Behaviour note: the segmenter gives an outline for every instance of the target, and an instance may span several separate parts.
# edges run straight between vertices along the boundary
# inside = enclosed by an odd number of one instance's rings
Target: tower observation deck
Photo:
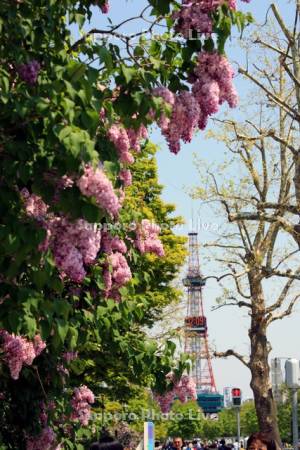
[[[198,240],[198,234],[192,231],[189,235],[189,258],[187,275],[182,282],[187,289],[188,297],[187,312],[185,319],[185,353],[190,354],[193,360],[193,364],[191,374],[196,384],[198,403],[205,414],[210,414],[219,412],[223,406],[223,396],[217,392],[212,366],[208,340],[208,326],[206,317],[204,313],[202,292],[205,282],[200,271]]]

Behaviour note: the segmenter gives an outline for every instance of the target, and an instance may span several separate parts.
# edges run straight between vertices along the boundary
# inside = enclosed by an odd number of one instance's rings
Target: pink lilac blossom
[[[106,262],[103,268],[103,279],[105,287],[104,293],[106,298],[112,298],[119,302],[121,298],[118,290],[127,283],[132,277],[131,271],[124,254],[127,253],[127,245],[118,237],[113,237],[107,232],[102,232],[102,243],[101,250],[108,255]]]
[[[115,146],[117,150],[121,163],[127,164],[131,164],[134,162],[134,158],[130,151],[141,152],[141,141],[148,138],[148,132],[146,127],[142,124],[136,129],[134,128],[126,129],[120,125],[115,124],[110,127],[107,134],[108,138]]]
[[[72,410],[71,419],[74,420],[78,420],[83,426],[87,426],[89,422],[91,413],[91,404],[93,404],[95,400],[93,392],[85,386],[80,387],[75,389],[71,401]]]
[[[28,215],[33,217],[41,222],[41,226],[45,229],[47,234],[45,239],[39,246],[39,250],[45,252],[50,248],[53,254],[56,265],[63,275],[67,275],[72,281],[78,282],[82,282],[86,274],[84,265],[89,265],[94,263],[100,248],[101,238],[101,234],[95,225],[89,223],[83,219],[79,219],[72,223],[65,217],[54,216],[50,214],[47,215],[48,206],[42,200],[42,199],[34,194],[30,195],[26,189],[22,189],[21,194],[25,205],[25,209]],[[81,180],[82,185],[85,193],[90,193],[92,189],[89,184],[93,175],[87,180]],[[65,186],[70,184],[71,180],[66,178],[62,182]],[[107,204],[112,205],[106,197]],[[100,180],[96,173],[96,181]],[[105,196],[102,192],[102,201]],[[116,198],[111,186],[111,191]]]
[[[32,365],[34,359],[45,349],[46,345],[42,340],[39,335],[35,336],[34,341],[32,342],[21,336],[16,336],[5,331],[1,333],[3,340],[3,345],[4,359],[8,366],[10,370],[11,376],[14,380],[18,379],[23,366],[24,365]]]
[[[182,91],[176,98],[168,128],[163,133],[166,137],[169,144],[170,151],[176,155],[180,150],[180,142],[181,138],[185,142],[190,142],[198,124],[200,111],[199,105],[194,97],[190,92]]]
[[[215,52],[213,53],[203,52],[198,55],[198,63],[195,70],[195,74],[197,79],[193,86],[192,91],[200,106],[202,114],[207,117],[218,111],[220,105],[227,101],[230,107],[233,108],[237,106],[238,100],[237,93],[232,82],[234,76],[234,72],[229,62],[226,57]]]
[[[68,363],[78,358],[78,352],[76,351],[71,351],[67,352],[64,352],[62,355],[63,359]]]
[[[123,254],[127,253],[127,247],[124,241],[122,240],[117,236],[114,237],[110,235],[111,234],[103,230],[102,234],[101,251],[102,251],[107,254],[112,254],[112,252],[117,251]]]
[[[102,121],[104,121],[106,117],[106,112],[104,108],[102,107],[99,112],[99,119]]]
[[[163,413],[166,413],[170,411],[171,406],[173,402],[176,398],[183,403],[189,400],[196,400],[197,396],[196,385],[194,379],[187,375],[183,375],[179,381],[174,386],[172,390],[163,395],[155,395],[155,399],[159,404]]]
[[[89,265],[95,262],[101,243],[101,233],[95,226],[82,219],[70,223],[65,217],[57,217],[48,222],[51,236],[49,244],[54,256],[55,262],[59,270],[66,275],[73,281],[78,283],[82,282],[86,274],[84,265]]]
[[[33,437],[29,437],[27,440],[27,445],[26,449],[29,450],[59,450],[61,447],[56,445],[55,449],[54,449],[53,444],[54,446],[56,440],[56,436],[54,432],[51,427],[47,427],[42,430],[42,432],[37,436]]]
[[[48,207],[42,199],[42,198],[38,196],[35,194],[30,194],[28,190],[24,187],[21,191],[21,197],[24,203],[25,209],[26,212],[28,216],[32,217],[38,220],[42,219],[46,216],[48,208]]]
[[[160,97],[164,100],[165,104],[171,108],[172,109],[175,103],[176,98],[175,94],[165,87],[159,87],[154,89],[153,88],[152,94],[156,97]],[[158,123],[163,133],[167,133],[169,126],[170,122],[170,118],[163,112],[160,116]]]
[[[124,186],[127,187],[131,185],[132,185],[132,175],[130,170],[126,169],[122,169],[119,174],[119,178],[123,183]]]
[[[108,261],[112,268],[112,279],[114,287],[118,288],[119,287],[124,286],[132,277],[131,271],[126,259],[123,254],[119,252],[115,252],[108,257]]]
[[[69,375],[69,370],[62,364],[57,364],[56,368],[58,373],[61,375],[63,382],[65,381],[65,377],[68,377]]]
[[[147,139],[148,137],[148,132],[146,127],[142,124],[138,129],[131,128],[127,130],[127,134],[129,139],[130,144],[130,148],[137,152],[141,152],[141,141]]]
[[[29,62],[30,63],[20,65],[17,70],[20,76],[28,85],[32,85],[36,84],[39,72],[41,68],[40,64],[35,60],[33,60]]]
[[[130,152],[131,144],[126,129],[119,125],[114,124],[109,128],[107,135],[109,140],[114,144],[116,148],[121,162],[125,164],[132,164],[134,161],[134,157]]]
[[[141,223],[138,227],[136,231],[136,239],[135,244],[139,251],[143,254],[148,252],[153,253],[160,257],[164,256],[164,249],[162,244],[158,237],[160,231],[160,227],[147,219],[143,219]]]
[[[81,254],[83,259],[84,264],[88,265],[94,263],[96,259],[100,246],[101,238],[101,234],[95,225],[89,223],[83,219],[79,219],[73,223],[69,223],[67,230],[69,241],[73,242],[73,245],[77,247]]]
[[[109,11],[109,4],[108,0],[104,0],[106,1],[101,5],[100,4],[100,8],[103,14],[107,14]]]
[[[102,169],[98,168],[96,170],[92,167],[88,165],[84,170],[84,174],[80,178],[77,183],[78,186],[82,194],[88,197],[94,197],[99,207],[103,208],[106,211],[113,217],[117,217],[121,207],[121,203],[119,198],[114,191],[113,186],[111,182],[107,177]]]
[[[173,13],[172,18],[178,22],[175,27],[175,31],[182,34],[186,39],[191,39],[193,30],[202,33],[206,35],[211,35],[213,28],[212,18],[210,16],[208,12],[204,10],[201,4],[192,3],[189,5],[184,5],[181,10],[177,11]]]
[[[192,31],[194,31],[210,36],[213,30],[213,25],[212,14],[222,5],[226,3],[231,10],[236,10],[236,0],[183,0],[181,10],[173,12],[172,18],[177,21],[174,29],[188,39],[192,37]],[[241,0],[249,4],[250,0]]]
[[[46,344],[42,339],[40,335],[36,335],[34,338],[33,342],[34,352],[35,350],[35,355],[36,357],[39,356],[46,347]]]
[[[187,399],[196,400],[197,398],[196,384],[193,378],[187,375],[183,375],[180,380],[178,384],[175,387],[176,394],[178,398],[181,402],[185,402]]]
[[[167,117],[163,112],[158,123],[169,144],[170,151],[176,154],[180,149],[180,141],[190,142],[197,126],[201,129],[205,129],[209,117],[219,111],[220,106],[226,101],[231,108],[237,107],[238,97],[233,82],[234,72],[229,62],[226,57],[215,52],[211,53],[205,52],[198,53],[198,62],[194,72],[189,79],[192,85],[191,92],[183,91],[175,96],[165,88],[153,91],[154,95],[161,96],[172,109],[170,117]]]

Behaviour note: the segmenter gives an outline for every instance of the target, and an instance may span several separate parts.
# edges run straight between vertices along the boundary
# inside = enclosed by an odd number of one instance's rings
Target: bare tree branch
[[[300,295],[298,295],[292,299],[288,307],[284,312],[274,315],[271,314],[267,321],[268,324],[272,323],[277,320],[281,320],[286,317],[292,314],[294,307],[297,301],[300,297]]]
[[[272,305],[266,308],[266,312],[267,314],[271,313],[277,309],[280,308],[286,297],[291,287],[295,280],[292,278],[293,279],[289,279],[282,290],[276,302]]]
[[[291,45],[294,43],[294,39],[292,34],[290,32],[286,26],[284,21],[279,12],[276,5],[275,4],[271,4],[271,8],[276,19],[281,29],[286,37],[288,41]]]
[[[258,44],[270,49],[276,52],[282,56],[289,59],[292,59],[292,57],[282,50],[273,46],[270,44],[261,40],[262,39],[258,38],[254,41],[253,42],[254,44]]]
[[[284,109],[291,117],[297,119],[295,120],[300,121],[300,115],[297,110],[293,108],[277,96],[270,91],[261,83],[253,76],[246,70],[242,68],[239,68],[239,72],[248,78],[258,86],[266,93],[268,98],[272,99],[275,103],[284,108]]]
[[[214,311],[222,308],[228,306],[236,306],[240,308],[243,307],[248,307],[246,308],[252,309],[252,307],[251,303],[246,303],[248,302],[241,301],[234,297],[229,297],[228,300],[234,300],[234,302],[230,303],[225,302],[216,306],[212,307],[212,311]]]
[[[215,352],[213,353],[214,357],[219,358],[226,358],[230,356],[234,356],[236,358],[241,362],[248,368],[250,368],[249,364],[246,360],[245,357],[231,349],[230,349],[225,352]]]

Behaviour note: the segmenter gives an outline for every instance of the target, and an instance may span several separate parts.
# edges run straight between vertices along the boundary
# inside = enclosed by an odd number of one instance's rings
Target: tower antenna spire
[[[223,396],[217,393],[209,349],[208,338],[208,330],[207,319],[204,313],[202,290],[205,285],[205,281],[201,273],[200,268],[198,238],[198,232],[192,231],[188,234],[189,238],[189,253],[188,270],[187,275],[183,282],[188,294],[187,311],[185,319],[185,353],[190,354],[194,362],[192,368],[191,375],[195,382],[197,392],[198,402],[205,414],[215,413],[221,410],[223,405]]]

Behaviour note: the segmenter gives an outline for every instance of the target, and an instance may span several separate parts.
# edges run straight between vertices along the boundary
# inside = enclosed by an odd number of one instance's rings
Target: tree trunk
[[[249,330],[249,334],[251,345],[251,351],[249,365],[251,373],[251,381],[250,385],[253,391],[255,405],[260,431],[269,433],[279,446],[281,446],[281,441],[278,428],[276,403],[273,396],[270,378],[270,369],[268,359],[270,349],[270,345],[267,340],[266,331],[265,303],[263,293],[260,276],[258,272],[250,272],[249,279],[251,290],[252,303],[253,307],[252,311],[251,326]]]

